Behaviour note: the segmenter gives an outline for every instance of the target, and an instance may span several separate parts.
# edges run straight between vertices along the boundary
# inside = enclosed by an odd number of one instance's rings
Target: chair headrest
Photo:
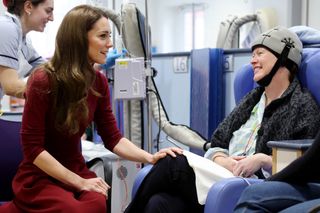
[[[238,104],[242,98],[254,88],[257,86],[253,79],[253,74],[252,65],[250,64],[244,64],[240,69],[236,71],[234,81],[234,96],[236,104]]]
[[[317,101],[317,102],[320,106],[320,48],[306,48],[304,49],[303,50],[303,54],[302,61],[300,67],[299,74],[298,72],[298,77],[303,87],[309,88],[308,89]]]

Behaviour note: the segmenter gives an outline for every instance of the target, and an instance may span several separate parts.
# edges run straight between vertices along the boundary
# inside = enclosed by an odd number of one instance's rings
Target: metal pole
[[[195,3],[192,3],[192,49],[195,49]]]
[[[148,6],[147,0],[145,0],[145,37],[146,45],[145,43],[146,59],[145,65],[146,67],[146,85],[147,89],[151,88],[151,79],[152,75],[151,64],[151,53],[150,48],[149,33]],[[153,146],[152,139],[152,118],[151,99],[151,95],[147,90],[146,97],[147,112],[147,116],[148,140],[148,152],[152,153],[152,144]]]
[[[114,44],[116,40],[116,34],[115,31],[116,31],[115,27],[116,29],[115,24],[113,24],[113,29],[112,30],[113,34],[112,32],[113,44]],[[112,0],[112,8],[115,12],[116,8],[115,5],[115,0]],[[119,34],[122,32],[118,32]]]

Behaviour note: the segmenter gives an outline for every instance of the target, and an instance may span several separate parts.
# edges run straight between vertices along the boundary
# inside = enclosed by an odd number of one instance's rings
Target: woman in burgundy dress
[[[110,187],[105,181],[87,168],[80,149],[80,139],[86,128],[93,120],[96,124],[98,133],[103,140],[105,147],[122,157],[129,160],[153,164],[167,155],[175,157],[176,153],[181,154],[181,150],[177,148],[164,149],[152,155],[135,146],[132,142],[122,136],[117,127],[111,108],[109,91],[106,77],[93,69],[93,63],[104,64],[108,49],[112,47],[112,43],[110,39],[110,27],[107,16],[102,10],[86,5],[74,7],[64,18],[57,33],[55,53],[50,61],[37,69],[29,78],[25,95],[26,99],[22,122],[21,136],[24,158],[13,181],[14,200],[0,207],[0,212],[79,212],[106,213],[106,206],[107,192]]]

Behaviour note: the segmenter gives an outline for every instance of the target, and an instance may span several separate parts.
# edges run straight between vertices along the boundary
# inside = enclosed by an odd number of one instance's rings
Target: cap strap
[[[257,82],[259,85],[265,87],[269,85],[273,77],[277,71],[281,66],[285,66],[288,56],[290,49],[295,46],[292,45],[294,44],[289,42],[283,41],[284,42],[287,44],[285,46],[281,53],[272,69],[269,74],[264,77],[258,81]],[[290,42],[290,39],[289,40]]]

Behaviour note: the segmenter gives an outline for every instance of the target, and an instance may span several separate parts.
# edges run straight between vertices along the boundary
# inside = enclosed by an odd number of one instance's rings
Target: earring
[[[31,14],[31,12],[27,12],[28,16],[32,15]]]

